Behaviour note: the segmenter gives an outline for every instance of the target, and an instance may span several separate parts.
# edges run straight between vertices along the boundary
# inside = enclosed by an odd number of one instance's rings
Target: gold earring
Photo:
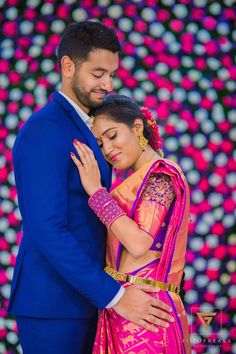
[[[142,150],[143,151],[144,151],[146,146],[147,146],[148,142],[148,140],[144,137],[143,132],[140,132],[138,135],[139,140],[139,144]]]

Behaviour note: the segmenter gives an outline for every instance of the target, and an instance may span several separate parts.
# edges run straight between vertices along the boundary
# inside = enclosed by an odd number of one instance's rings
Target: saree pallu
[[[154,242],[149,252],[160,249],[160,257],[133,271],[126,274],[172,284],[179,286],[181,281],[185,260],[189,215],[189,191],[187,182],[179,166],[175,163],[166,159],[161,159],[144,164],[142,168],[135,172],[111,192],[112,195],[129,217],[135,219],[141,228],[153,236]],[[173,292],[161,290],[157,293],[150,293],[150,295],[160,299],[171,307],[174,320],[167,329],[156,325],[157,332],[151,332],[121,317],[112,308],[101,310],[94,347],[93,354],[147,354],[156,353],[187,354],[191,353],[187,319],[183,304],[179,295]],[[170,179],[176,194],[168,213],[163,203],[155,205],[155,215],[149,213],[148,207],[150,203],[145,206],[145,202],[139,211],[139,204],[142,193],[145,189],[150,178],[154,174],[163,174]],[[106,264],[118,272],[119,268],[122,245],[109,229],[107,239]],[[153,234],[151,229],[152,221],[155,217],[160,224],[157,234]],[[125,287],[132,286],[130,283],[120,283]],[[161,231],[163,236],[164,227],[164,238],[160,239]]]

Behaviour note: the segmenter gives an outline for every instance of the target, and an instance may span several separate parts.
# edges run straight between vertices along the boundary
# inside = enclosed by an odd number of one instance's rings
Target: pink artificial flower
[[[170,15],[169,11],[168,11],[164,9],[159,9],[159,11],[157,13],[157,20],[161,22],[165,22],[169,20],[170,16]]]
[[[236,16],[234,8],[228,7],[227,9],[226,7],[223,11],[224,16],[229,20],[235,20],[236,18]]]
[[[175,19],[171,20],[169,25],[172,31],[177,32],[181,32],[183,30],[184,26],[184,25],[183,21],[182,21],[178,19]]]
[[[233,66],[229,68],[229,76],[231,80],[236,81],[236,66]]]
[[[187,279],[186,281],[185,279],[184,285],[184,289],[185,291],[192,290],[194,287],[194,283],[192,279]],[[191,264],[194,262],[192,262],[186,261]],[[193,261],[195,260],[194,258]]]
[[[230,352],[232,353],[233,348],[232,347],[232,343],[228,341],[222,341],[221,347],[221,351],[222,349],[223,353]]]
[[[97,17],[101,16],[101,9],[98,7],[92,7],[91,10],[91,16],[96,18]],[[64,17],[66,18],[69,16]]]
[[[159,40],[156,40],[152,43],[150,47],[153,52],[156,53],[161,53],[165,51],[166,49],[166,45],[162,39],[157,39]]]
[[[164,119],[168,118],[168,117],[170,114],[169,108],[167,103],[165,102],[161,102],[158,106],[156,110],[158,119]]]
[[[135,5],[131,4],[127,4],[127,6],[125,6],[124,11],[124,15],[127,16],[132,17],[136,16],[137,12],[137,9]],[[144,21],[138,20],[135,22],[139,22],[144,23]]]
[[[201,70],[205,70],[206,68],[207,67],[205,58],[201,57],[197,57],[196,59],[195,57],[195,65],[196,69]]]
[[[206,54],[210,56],[214,56],[218,53],[219,49],[215,41],[213,40],[209,40],[209,41],[203,44],[203,45],[205,49]]]
[[[149,67],[153,67],[156,63],[156,61],[154,57],[150,55],[148,55],[143,59],[143,63]]]
[[[5,284],[9,282],[9,280],[7,276],[6,271],[2,270],[0,270],[0,285],[1,285]]]
[[[213,88],[215,88],[215,89],[220,91],[221,90],[224,88],[225,84],[226,83],[222,80],[218,78],[213,78],[211,82]]]
[[[216,26],[217,22],[216,19],[210,16],[206,16],[203,20],[203,24],[206,29],[210,31],[214,30]]]
[[[39,67],[39,62],[36,60],[32,60],[29,64],[29,70],[31,73],[34,72],[38,71]]]
[[[135,54],[135,47],[132,43],[126,42],[123,47],[123,52],[127,55],[131,55],[131,56]]]
[[[37,13],[35,9],[31,8],[26,8],[24,12],[24,18],[31,21],[35,19],[37,17]]]
[[[211,254],[211,250],[209,246],[205,243],[203,247],[201,248],[199,252],[202,256],[206,257],[209,256],[210,252]]]
[[[191,264],[193,263],[196,257],[195,253],[193,251],[189,250],[187,250],[186,255],[186,261]]]
[[[3,101],[7,100],[8,96],[8,91],[6,89],[2,88],[0,88],[0,101],[1,101],[5,102]],[[0,135],[1,133],[1,127],[0,129]]]
[[[204,108],[208,110],[212,109],[213,105],[214,102],[212,100],[205,96],[204,98],[203,96],[199,104],[200,106],[200,107]]]
[[[218,236],[222,236],[224,234],[225,230],[225,229],[221,222],[217,222],[211,226],[211,233],[216,234]]]
[[[10,68],[10,62],[8,60],[4,59],[0,59],[0,73],[8,73]]]
[[[195,84],[189,77],[183,77],[181,81],[181,86],[186,90],[192,90],[194,88]]]
[[[26,93],[23,95],[22,102],[23,104],[27,106],[33,106],[35,103],[35,97],[30,93]]]
[[[214,280],[218,279],[219,275],[219,271],[214,269],[207,269],[206,272],[206,274],[209,279],[210,280]]]
[[[214,250],[213,254],[215,258],[219,259],[223,259],[225,258],[227,254],[227,250],[225,246],[223,245],[218,245]]]
[[[2,28],[3,34],[6,36],[11,37],[15,37],[17,34],[18,30],[18,26],[16,21],[9,21],[4,23],[3,22]]]
[[[0,250],[4,251],[8,251],[9,249],[9,245],[7,241],[1,237],[0,240]]]
[[[48,44],[44,46],[43,49],[43,55],[47,57],[51,57],[54,53],[54,47],[52,45]]]
[[[203,192],[208,192],[210,187],[209,184],[209,182],[207,178],[203,177],[202,177],[200,181],[198,187],[199,187],[199,191],[200,190]]]
[[[198,21],[202,21],[202,19],[204,16],[205,11],[201,8],[192,7],[192,10],[190,14],[190,17],[192,17],[192,19]]]
[[[157,100],[156,96],[152,95],[148,95],[144,100],[144,106],[150,108],[155,108],[157,105]]]
[[[19,110],[19,104],[16,102],[9,102],[7,105],[7,110],[10,114],[14,114],[18,112]]]
[[[54,48],[57,47],[60,41],[60,35],[56,34],[52,34],[48,37],[48,41]]]
[[[137,32],[141,33],[145,33],[147,30],[147,23],[142,20],[137,20],[136,22],[135,20],[134,28]]]
[[[138,84],[137,80],[133,77],[127,77],[125,80],[125,86],[131,89],[135,89],[136,88]]]
[[[7,167],[0,167],[0,182],[6,182],[8,175],[8,171]]]
[[[19,84],[21,79],[20,75],[17,71],[13,71],[9,73],[8,77],[10,81],[10,83],[14,85]]]
[[[210,293],[209,292],[204,294],[204,299],[209,303],[210,303],[214,304],[216,299],[216,294]],[[202,351],[201,352],[202,354]]]
[[[233,60],[231,56],[229,55],[224,55],[221,59],[221,65],[227,68],[230,68],[233,64]]]
[[[103,24],[109,27],[114,28],[114,20],[110,18],[104,18],[102,21]]]
[[[30,44],[30,39],[27,37],[19,37],[17,40],[17,44],[19,47],[28,48],[29,48]]]
[[[48,32],[49,28],[48,23],[46,21],[38,20],[40,21],[36,22],[35,27],[36,32],[43,33],[44,33]]]

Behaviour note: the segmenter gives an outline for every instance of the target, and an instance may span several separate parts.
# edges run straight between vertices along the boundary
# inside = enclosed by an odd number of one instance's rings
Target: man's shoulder
[[[52,100],[53,101],[49,101],[46,105],[42,107],[38,110],[33,113],[27,120],[20,131],[24,132],[26,130],[31,129],[34,127],[38,127],[47,125],[59,125],[59,121],[58,116],[63,115],[63,111],[60,106],[56,101]]]
[[[36,137],[47,135],[51,133],[53,135],[58,133],[60,137],[63,133],[64,129],[61,123],[62,119],[60,119],[60,111],[55,109],[55,105],[53,101],[52,102],[48,102],[45,106],[41,108],[37,111],[32,114],[24,124],[17,134],[16,140],[14,145],[15,149],[20,142],[28,140],[30,137],[30,141]]]

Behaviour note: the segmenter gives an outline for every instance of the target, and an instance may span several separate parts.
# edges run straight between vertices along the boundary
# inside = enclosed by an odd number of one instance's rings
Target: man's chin
[[[102,105],[102,104],[104,100],[104,96],[103,98],[95,100],[90,100],[90,108],[96,108]]]

